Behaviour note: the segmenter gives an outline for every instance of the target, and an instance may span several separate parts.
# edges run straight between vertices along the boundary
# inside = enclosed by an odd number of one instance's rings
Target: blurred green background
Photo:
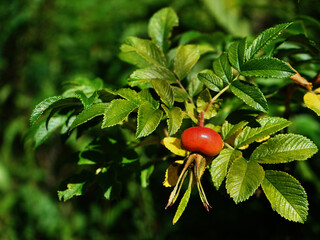
[[[64,202],[58,202],[57,191],[62,181],[67,178],[75,166],[75,153],[83,143],[71,139],[66,142],[57,135],[35,150],[29,142],[24,143],[24,135],[29,127],[28,120],[34,106],[45,98],[62,93],[63,81],[71,80],[76,77],[102,78],[106,86],[117,88],[126,84],[126,78],[134,68],[118,59],[120,45],[125,37],[133,35],[147,38],[147,23],[152,14],[163,7],[171,6],[176,10],[181,23],[174,34],[192,30],[210,34],[214,33],[224,39],[256,34],[267,28],[276,24],[303,18],[320,19],[320,0],[259,0],[255,1],[247,0],[89,0],[70,1],[66,0],[0,0],[0,7],[0,175],[0,239],[8,240],[61,239],[194,239],[200,235],[208,239],[320,239],[320,183],[318,175],[320,165],[315,158],[307,162],[286,166],[301,182],[308,194],[310,206],[308,221],[303,225],[286,221],[273,211],[264,196],[257,194],[248,201],[236,206],[223,191],[215,191],[208,176],[204,178],[204,187],[214,209],[209,213],[205,212],[195,192],[181,220],[173,227],[171,223],[175,208],[163,211],[170,191],[161,185],[167,163],[162,163],[152,174],[148,188],[142,188],[139,182],[129,179],[123,190],[123,198],[113,201],[106,200],[93,190],[86,195]],[[291,119],[294,123],[290,130],[308,136],[320,147],[320,120],[310,110],[309,114],[297,114]],[[319,42],[314,33],[310,32],[310,37]]]

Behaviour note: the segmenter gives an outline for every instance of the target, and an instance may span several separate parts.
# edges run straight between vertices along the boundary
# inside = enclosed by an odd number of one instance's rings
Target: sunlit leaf
[[[308,213],[308,205],[307,196],[305,191],[301,185],[295,178],[285,172],[269,170],[265,172],[265,177],[263,182],[261,186],[273,209],[279,213],[283,217],[291,221],[303,223],[306,221]]]
[[[170,136],[176,133],[180,128],[182,123],[183,117],[182,111],[181,108],[177,107],[174,107],[170,109],[163,105],[162,106],[167,116],[168,133],[169,135]]]
[[[282,31],[292,24],[293,23],[282,23],[284,24],[275,25],[277,26],[268,29],[264,31],[254,39],[255,40],[251,43],[246,52],[246,59],[248,60],[250,59],[272,40],[279,36]]]
[[[138,66],[139,67],[146,67],[150,65],[158,65],[165,66],[166,64],[166,59],[163,53],[157,45],[153,42],[149,40],[137,38],[138,37],[128,37],[121,46],[121,51],[120,58],[125,61]]]
[[[250,157],[250,160],[254,160],[260,163],[270,163],[268,164],[283,163],[290,162],[296,160],[305,160],[309,158],[317,152],[317,147],[312,141],[305,137],[301,135],[293,134],[279,134],[261,145],[255,149]]]
[[[255,58],[248,61],[244,63],[241,69],[241,74],[245,76],[252,76],[270,78],[286,78],[291,76],[295,74],[295,72],[288,64],[283,61],[276,58],[270,57],[265,57],[263,58]]]
[[[173,91],[168,81],[166,80],[152,80],[152,85],[157,94],[161,97],[160,98],[164,104],[170,108],[172,108],[172,107],[174,103],[174,98]]]
[[[252,161],[248,161],[243,158],[237,158],[232,164],[228,173],[226,183],[226,187],[227,191],[236,203],[238,203],[246,200],[253,195],[256,190],[260,185],[264,178],[265,173],[262,167],[256,162]]]
[[[60,201],[62,200],[66,201],[70,199],[75,196],[81,196],[83,193],[83,189],[85,182],[80,182],[82,183],[70,183],[67,185],[67,189],[63,191],[58,191],[58,196]]]
[[[218,59],[214,61],[213,65],[213,69],[215,74],[222,79],[225,85],[233,80],[233,75],[231,66],[228,59],[228,55],[227,53],[223,53]]]
[[[153,132],[157,127],[159,124],[162,117],[163,113],[160,109],[155,109],[149,104],[142,104],[139,108],[138,113],[137,126],[136,137],[138,138],[147,136]]]
[[[163,8],[154,14],[149,21],[148,30],[149,35],[163,51],[167,50],[169,46],[169,39],[171,35],[172,28],[179,25],[179,21],[178,17],[175,12],[172,8]]]
[[[242,147],[258,140],[264,138],[273,134],[290,125],[292,123],[291,122],[283,118],[275,117],[265,117],[257,120],[257,123],[261,126],[255,127],[246,126],[240,134],[236,137],[235,142],[235,147],[237,148]]]
[[[203,83],[211,90],[217,92],[218,92],[223,88],[224,84],[223,80],[215,74],[210,70],[204,70],[199,73],[198,74],[198,79]]]
[[[174,59],[174,71],[178,78],[181,80],[185,78],[195,64],[196,64],[200,57],[200,53],[195,45],[180,45],[177,50]]]
[[[231,64],[236,70],[240,71],[241,68],[245,60],[245,54],[247,42],[247,40],[246,38],[242,38],[244,39],[235,42],[230,45],[228,52],[228,57]]]
[[[115,99],[109,104],[104,113],[103,123],[102,124],[102,128],[110,127],[115,125],[123,121],[131,112],[137,108],[137,107],[136,103],[123,99]]]
[[[217,190],[218,190],[226,176],[229,168],[233,162],[235,160],[242,157],[242,155],[241,151],[229,149],[223,149],[220,153],[212,162],[210,166],[210,172],[213,183]]]
[[[76,127],[85,123],[94,118],[98,116],[103,115],[106,109],[109,105],[109,103],[98,103],[92,105],[88,108],[82,111],[76,118],[72,123],[71,127],[70,125],[70,130],[74,129]]]
[[[260,89],[254,85],[244,81],[238,80],[239,81],[235,81],[230,85],[230,89],[233,93],[236,96],[240,99],[246,104],[256,110],[258,110],[264,112],[268,112],[268,105],[266,99]]]

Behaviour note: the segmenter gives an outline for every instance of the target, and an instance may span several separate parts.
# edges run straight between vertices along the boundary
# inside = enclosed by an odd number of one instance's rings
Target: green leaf
[[[235,42],[231,44],[228,51],[228,55],[229,61],[234,68],[239,71],[240,71],[241,68],[245,60],[245,55],[247,43],[247,39],[246,38],[242,38],[244,39]]]
[[[265,173],[265,178],[261,186],[267,198],[271,204],[273,210],[277,211],[280,215],[288,220],[296,222],[304,223],[306,221],[308,213],[308,205],[307,196],[305,191],[299,182],[299,181],[290,175],[284,172],[279,171],[267,170]]]
[[[174,97],[174,101],[179,102],[183,102],[188,100],[188,95],[184,90],[179,87],[173,86],[171,86],[171,87],[173,91]]]
[[[139,95],[135,90],[128,88],[123,88],[119,89],[116,93],[118,93],[116,94],[130,101],[131,102],[136,104],[137,105],[141,104],[140,103],[140,100]]]
[[[143,104],[139,107],[138,116],[138,121],[136,135],[137,138],[144,137],[150,134],[156,129],[159,124],[162,117],[163,113],[160,109],[156,109],[156,110],[151,107],[150,104]]]
[[[253,109],[267,113],[268,111],[268,105],[266,100],[263,94],[258,87],[247,82],[239,80],[232,82],[231,86],[230,84],[230,89],[233,93],[236,96]]]
[[[188,92],[191,97],[195,96],[201,92],[203,88],[203,84],[198,78],[196,74],[189,82],[187,88]]]
[[[106,109],[109,105],[109,103],[96,103],[98,104],[94,104],[89,107],[81,112],[72,123],[72,124],[70,127],[70,131],[76,127],[85,123],[94,118],[98,116],[103,115]]]
[[[149,183],[150,176],[151,176],[154,170],[154,165],[152,165],[142,170],[141,171],[140,178],[141,182],[141,186],[144,188],[148,187]]]
[[[137,108],[136,104],[130,101],[123,99],[116,99],[112,101],[111,101],[104,113],[103,123],[102,124],[102,128],[110,127],[115,125],[123,121],[131,112]]]
[[[149,66],[149,67],[141,69],[139,69],[133,72],[130,76],[129,81],[129,85],[133,87],[136,86],[150,82],[152,80],[166,80],[170,82],[171,83],[176,83],[176,78],[174,74],[168,69],[166,67],[158,66]]]
[[[212,98],[211,97],[209,90],[206,87],[206,89],[202,91],[199,95],[197,99],[196,106],[197,104],[197,112],[200,113],[206,109]],[[213,102],[215,103],[211,104],[209,108],[205,111],[204,116],[205,119],[209,119],[216,115],[218,110],[221,104]]]
[[[82,194],[85,182],[81,182],[83,183],[70,183],[67,185],[67,189],[63,191],[58,191],[58,195],[60,202],[63,198],[64,201],[66,201],[70,199],[75,196],[81,196]]]
[[[37,105],[32,112],[30,119],[30,124],[31,126],[36,123],[40,116],[50,109],[57,108],[61,108],[73,106],[81,106],[81,102],[78,98],[72,97],[71,98],[67,97],[67,98],[60,96],[52,96],[54,97],[50,97],[44,100]]]
[[[242,68],[241,69],[241,74],[245,76],[265,77],[266,78],[286,78],[291,76],[295,74],[295,72],[288,64],[283,61],[276,58],[270,57],[266,57],[262,58],[255,58],[250,60],[243,64]]]
[[[177,76],[180,80],[184,79],[195,64],[196,64],[200,57],[200,53],[195,45],[180,45],[177,50],[174,59],[174,71]]]
[[[248,122],[246,121],[242,121],[234,125],[230,123],[227,120],[223,123],[221,133],[224,140],[228,139],[230,137],[234,134],[240,129],[244,127]]]
[[[61,115],[53,117],[48,121],[45,119],[40,120],[31,127],[26,134],[25,138],[28,139],[33,138],[34,146],[36,148],[42,144],[54,131],[66,124],[66,123],[68,119],[68,115]]]
[[[159,102],[153,98],[151,94],[148,89],[144,89],[139,92],[140,105],[141,104],[150,104],[154,109],[158,109],[159,107]]]
[[[251,43],[246,52],[246,59],[248,60],[250,59],[272,40],[279,36],[282,31],[292,24],[293,23],[285,23],[283,24],[279,24],[272,28],[270,28],[264,31],[254,39],[255,40]]]
[[[181,108],[177,107],[174,107],[170,109],[169,110],[166,106],[162,105],[162,107],[164,110],[168,118],[167,117],[168,132],[169,136],[170,136],[176,133],[180,128],[182,123],[183,117],[182,111]]]
[[[181,200],[178,206],[177,210],[173,219],[173,224],[174,224],[178,221],[185,209],[190,198],[192,187],[193,178],[193,174],[189,174],[190,178],[188,187]]]
[[[236,203],[238,203],[246,200],[253,195],[256,190],[262,182],[264,178],[265,173],[262,167],[256,162],[252,161],[248,161],[243,158],[239,158],[234,161],[229,170],[227,177],[226,183],[226,187],[227,191]]]
[[[135,37],[128,37],[125,41],[121,46],[121,51],[120,58],[125,61],[135,65],[142,68],[142,67],[146,67],[150,65],[160,65],[165,66],[166,64],[166,59],[163,53],[157,45],[153,42],[149,40],[142,39]]]
[[[240,134],[236,137],[235,142],[235,147],[238,148],[252,143],[252,142],[260,140],[269,136],[290,125],[292,123],[291,122],[283,118],[275,117],[265,117],[257,120],[257,123],[261,126],[257,127],[254,127],[246,126]]]
[[[155,42],[159,47],[161,49],[165,52],[168,48],[170,44],[169,43],[169,39],[171,35],[172,28],[176,26],[178,26],[179,22],[178,16],[177,15],[173,9],[168,7],[169,8],[164,8],[155,13],[151,18],[148,25],[148,31],[149,35]]]
[[[223,88],[224,84],[223,80],[212,72],[211,70],[204,70],[197,74],[199,75],[197,76],[200,81],[206,85],[209,89],[213,91],[218,92]]]
[[[174,98],[173,91],[170,85],[167,80],[152,80],[152,84],[156,92],[160,97],[163,103],[164,103],[170,108],[173,106],[174,102]]]
[[[230,82],[232,82],[233,78],[232,69],[228,59],[228,55],[227,53],[223,53],[218,59],[214,61],[213,65],[213,69],[216,75],[222,79],[225,85],[226,85]]]
[[[305,160],[309,158],[318,151],[317,147],[312,141],[305,137],[301,135],[293,134],[279,134],[261,145],[255,149],[249,159],[256,161],[260,163],[267,163],[271,164],[280,163],[285,163],[290,162],[296,160]]]
[[[222,150],[218,156],[213,160],[210,166],[210,172],[213,183],[217,190],[218,190],[227,174],[227,172],[232,163],[237,159],[242,157],[242,155],[241,151],[228,149],[227,148]]]

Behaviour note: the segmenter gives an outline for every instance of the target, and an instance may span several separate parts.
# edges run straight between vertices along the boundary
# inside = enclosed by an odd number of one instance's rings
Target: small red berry
[[[189,151],[194,152],[199,152],[205,155],[210,156],[214,156],[218,154],[222,150],[223,146],[223,142],[221,137],[217,132],[212,129],[204,127],[198,126],[194,127],[192,127],[187,129],[182,133],[181,137],[181,141],[183,148]]]

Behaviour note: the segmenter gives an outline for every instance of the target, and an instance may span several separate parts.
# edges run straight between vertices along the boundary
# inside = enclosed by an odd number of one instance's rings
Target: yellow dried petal
[[[238,148],[241,150],[243,150],[248,148],[249,146],[249,144],[248,144],[246,145],[245,145],[241,147]]]
[[[266,136],[268,137],[265,137],[256,141],[256,142],[260,143],[264,141],[269,139],[270,137],[271,136]]]
[[[184,150],[181,146],[181,142],[180,139],[173,137],[165,137],[161,142],[166,148],[176,155],[184,157],[188,154],[188,151]]]
[[[307,107],[314,111],[319,117],[320,115],[320,95],[318,95],[313,92],[309,92],[304,95],[304,101]],[[319,91],[318,88],[317,91]]]
[[[184,161],[182,160],[177,160],[167,168],[165,175],[165,180],[163,181],[163,185],[166,187],[170,187],[175,186],[178,180],[179,176],[180,169],[182,166]]]

